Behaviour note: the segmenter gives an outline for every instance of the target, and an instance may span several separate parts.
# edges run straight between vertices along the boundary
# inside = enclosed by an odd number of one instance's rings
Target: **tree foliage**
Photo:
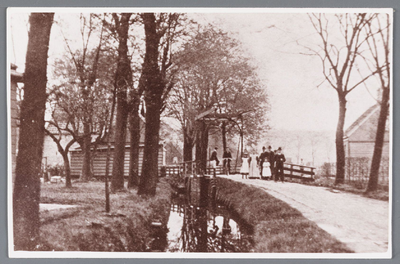
[[[196,116],[209,109],[215,108],[216,113],[226,114],[231,118],[222,123],[228,135],[245,132],[249,139],[254,139],[261,135],[260,130],[264,124],[267,108],[265,91],[261,85],[255,69],[251,64],[250,59],[245,56],[239,42],[232,38],[228,34],[209,25],[198,30],[184,46],[183,50],[176,54],[177,84],[170,97],[168,113],[180,121],[184,137],[184,146],[185,160],[192,160],[191,154],[197,131],[195,120]],[[204,128],[208,131],[210,127],[218,127],[219,123],[210,123]]]
[[[95,152],[92,148],[96,149],[98,143],[103,139],[106,127],[107,121],[110,115],[110,107],[112,99],[111,85],[113,80],[113,70],[115,67],[115,50],[106,40],[101,21],[96,14],[84,15],[80,14],[82,47],[74,50],[71,46],[69,41],[65,36],[66,53],[63,58],[56,59],[54,63],[53,80],[54,84],[49,92],[48,102],[52,117],[50,121],[55,126],[68,133],[81,147],[84,155],[81,179],[88,180],[91,176],[91,167],[94,156],[90,154]],[[98,42],[93,46],[93,39]],[[91,141],[95,137],[94,143]],[[60,24],[61,29],[64,26]]]

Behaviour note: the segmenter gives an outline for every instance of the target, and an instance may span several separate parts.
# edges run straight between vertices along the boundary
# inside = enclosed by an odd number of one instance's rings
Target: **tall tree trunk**
[[[222,135],[223,151],[224,152],[226,152],[227,145],[226,134],[226,122],[223,122],[222,125],[221,129]]]
[[[159,139],[160,119],[162,104],[162,96],[165,86],[165,84],[162,78],[158,63],[158,57],[159,53],[158,49],[160,40],[160,36],[157,31],[156,19],[154,13],[145,13],[143,16],[146,40],[146,49],[143,67],[143,73],[145,92],[146,113],[145,116],[146,120],[145,129],[145,144],[143,158],[142,170],[138,192],[139,195],[154,195],[156,191],[156,184],[158,180],[158,159]]]
[[[381,104],[380,112],[379,116],[377,129],[374,150],[371,165],[370,176],[366,192],[369,192],[377,190],[378,186],[379,172],[382,154],[384,144],[386,124],[389,108],[389,100],[390,92],[389,88],[383,88]]]
[[[155,195],[156,190],[156,186],[158,179],[158,164],[159,142],[160,116],[160,111],[158,102],[155,100],[152,102],[146,102],[146,114],[145,137],[145,145],[143,157],[142,171],[140,179],[140,183],[139,187],[138,194]]]
[[[40,184],[40,175],[42,158],[44,135],[44,120],[46,97],[46,87],[47,79],[46,75],[47,67],[47,58],[50,34],[54,13],[31,13],[29,20],[30,26],[24,78],[24,98],[21,104],[20,123],[20,131],[18,149],[18,154],[16,162],[16,173],[14,186],[13,199],[14,250],[33,250],[37,244],[39,236],[39,229],[40,225],[39,216]]]
[[[123,13],[119,22],[116,20],[119,41],[118,54],[118,60],[115,80],[117,103],[117,114],[116,119],[115,140],[114,154],[113,167],[113,171],[111,185],[111,190],[116,191],[124,188],[124,162],[126,138],[127,120],[129,112],[127,101],[127,89],[132,86],[132,73],[130,65],[130,61],[128,55],[128,48],[127,43],[129,27],[129,20],[132,13]]]
[[[112,174],[111,189],[113,192],[120,189],[123,189],[124,185],[124,175],[125,149],[126,139],[127,119],[128,115],[126,97],[126,90],[124,96],[117,92],[117,110],[116,121],[114,150]]]
[[[140,141],[140,124],[139,109],[140,101],[137,95],[133,98],[132,107],[129,118],[130,130],[130,156],[129,173],[128,188],[132,188],[139,185],[139,157],[140,151],[139,147]]]
[[[196,161],[197,171],[200,172],[204,173],[206,172],[207,164],[207,160],[208,138],[208,129],[204,121],[198,121],[197,124],[198,127],[196,137]]]
[[[90,123],[85,121],[84,126],[84,134],[85,136],[83,140],[83,145],[82,149],[83,153],[83,163],[82,172],[80,180],[82,181],[86,181],[90,180],[91,176],[91,132]]]
[[[339,101],[339,115],[336,133],[336,173],[335,184],[340,184],[344,183],[345,175],[345,159],[344,138],[343,140],[344,134],[344,126],[346,111],[346,99],[344,94],[340,93],[338,93]]]
[[[186,130],[186,128],[184,128],[184,137],[183,154],[183,159],[185,162],[192,161],[193,159],[193,139]]]
[[[61,153],[63,158],[64,164],[64,168],[66,175],[66,185],[64,185],[68,188],[70,188],[72,187],[71,178],[71,172],[69,159],[68,154],[68,152],[65,152]]]

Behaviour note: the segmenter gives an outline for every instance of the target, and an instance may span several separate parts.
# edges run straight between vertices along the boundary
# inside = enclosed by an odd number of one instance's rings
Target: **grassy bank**
[[[284,202],[273,197],[260,189],[242,184],[228,179],[218,178],[218,190],[217,195],[218,199],[228,201],[230,207],[236,211],[245,220],[254,227],[254,240],[255,244],[254,249],[257,252],[279,252],[302,253],[315,253],[319,252],[330,253],[343,253],[352,251],[332,236],[304,217],[301,213]]]
[[[170,206],[170,198],[171,188],[165,179],[161,179],[157,187],[157,193],[155,197],[145,199],[138,196],[136,190],[121,192],[110,195],[111,207],[111,214],[105,214],[104,182],[75,182],[70,189],[58,184],[43,184],[41,190],[41,203],[50,203],[76,205],[76,208],[42,211],[40,215],[41,219],[41,244],[38,250],[73,251],[119,251],[138,252],[149,251],[154,246],[154,231],[151,227],[151,221],[160,221],[166,227]]]
[[[369,198],[386,201],[389,201],[389,194],[388,187],[382,187],[382,186],[377,190],[373,192],[370,192],[366,193],[365,190],[366,188],[362,186],[367,184],[366,183],[362,184],[356,183],[358,182],[350,183],[346,183],[335,185],[335,178],[333,177],[316,176],[316,180],[314,182],[310,182],[306,183],[311,185],[324,187],[345,192],[348,192],[360,195]]]

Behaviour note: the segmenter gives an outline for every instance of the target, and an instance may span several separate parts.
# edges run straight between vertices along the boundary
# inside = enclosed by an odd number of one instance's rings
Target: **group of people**
[[[228,176],[230,173],[230,164],[232,159],[232,155],[229,148],[226,148],[223,155],[223,167],[225,171],[225,172]],[[210,166],[214,168],[219,165],[219,160],[217,156],[217,152],[218,148],[216,146],[215,149],[212,151],[210,159]]]
[[[260,156],[255,153],[249,155],[246,151],[242,156],[242,164],[240,172],[242,174],[242,178],[254,177],[264,179],[273,179],[276,181],[280,180],[280,181],[284,182],[284,167],[283,165],[286,160],[285,156],[282,152],[281,146],[273,152],[271,145],[267,148],[263,147]],[[228,147],[224,152],[223,157],[223,167],[225,170],[225,172],[228,176],[230,173],[230,164],[232,156],[230,151]],[[218,148],[217,147],[211,152],[210,161],[210,165],[215,168],[220,162],[217,156],[217,152]]]
[[[284,183],[284,167],[283,165],[286,159],[282,151],[281,147],[274,151],[270,145],[267,150],[264,146],[262,149],[262,154],[258,155],[254,153],[251,156],[244,152],[242,159],[242,165],[240,173],[242,174],[242,178],[255,177],[263,179],[273,179],[276,181],[280,180]]]

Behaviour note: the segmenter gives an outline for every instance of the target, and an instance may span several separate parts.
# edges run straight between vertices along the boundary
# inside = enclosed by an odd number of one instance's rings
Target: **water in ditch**
[[[252,235],[253,231],[251,226],[246,223],[240,216],[217,201],[211,202],[204,206],[200,206],[194,201],[190,201],[186,196],[182,195],[173,195],[171,199],[171,208],[168,223],[168,232],[167,236],[168,244],[166,251],[169,252],[250,252],[252,248],[253,242]]]

